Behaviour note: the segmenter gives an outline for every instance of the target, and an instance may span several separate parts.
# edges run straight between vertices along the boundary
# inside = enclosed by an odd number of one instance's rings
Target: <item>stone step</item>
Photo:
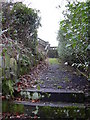
[[[49,101],[58,102],[70,102],[74,103],[72,102],[77,103],[81,103],[85,102],[85,95],[83,91],[68,90],[58,89],[57,90],[53,89],[43,89],[41,88],[40,90],[36,89],[26,89],[22,91],[30,92],[31,94],[36,92],[41,94],[42,97],[42,95],[45,97],[41,98],[43,100],[41,101],[46,101],[51,102]]]
[[[39,101],[34,103],[30,101],[18,101],[16,100],[12,103],[18,104],[22,104],[26,106],[43,106],[56,107],[64,108],[65,107],[74,107],[81,108],[85,108],[85,105],[82,103],[74,103],[60,102],[45,102]]]
[[[86,103],[90,103],[90,93],[86,93],[85,96],[85,101]]]
[[[39,102],[33,103],[29,101],[18,101],[20,102],[14,101],[15,104],[20,104],[24,105],[24,108],[25,114],[29,115],[33,115],[32,112],[33,111],[37,110],[36,109],[36,106],[38,106],[38,112],[37,114],[40,118],[45,119],[49,119],[51,120],[52,118],[54,119],[52,120],[57,119],[59,118],[60,120],[63,119],[63,120],[66,119],[73,119],[77,118],[75,119],[85,120],[86,116],[86,113],[84,104],[76,103],[71,103],[55,102]]]

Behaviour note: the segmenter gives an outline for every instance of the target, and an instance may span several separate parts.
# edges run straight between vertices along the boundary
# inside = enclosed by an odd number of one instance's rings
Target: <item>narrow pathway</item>
[[[40,88],[49,89],[51,88],[56,89],[61,89],[68,90],[66,89],[75,90],[85,90],[87,88],[88,84],[88,83],[85,77],[81,76],[76,72],[74,68],[70,67],[69,65],[65,65],[64,63],[53,62],[52,64],[50,63],[49,62],[48,68],[41,71],[38,76],[39,76],[38,79],[38,86],[39,84]]]
[[[29,84],[27,83],[31,84],[27,86],[22,89],[22,96],[20,96],[10,103],[6,101],[5,104],[5,105],[7,105],[6,113],[11,107],[11,112],[8,116],[8,112],[7,114],[4,114],[4,119],[7,115],[9,119],[10,117],[10,119],[19,117],[19,120],[22,120],[22,118],[30,119],[32,118],[36,118],[40,117],[41,119],[45,118],[46,119],[50,118],[51,119],[75,119],[80,119],[85,120],[83,119],[89,118],[89,107],[85,107],[89,104],[86,104],[86,96],[84,92],[85,88],[86,90],[87,88],[88,83],[85,77],[78,75],[76,71],[71,67],[62,63],[58,63],[57,59],[49,59],[48,68],[46,63],[42,63],[38,65],[36,69],[33,69],[31,73],[23,76],[21,77],[21,81],[20,85],[23,81],[23,84]],[[18,112],[22,113],[18,116],[14,114],[12,116],[12,107],[13,109],[15,105],[15,111],[20,109],[20,111]],[[33,83],[35,82],[39,84],[32,84],[32,81]],[[36,89],[39,88],[41,89]],[[32,79],[33,77],[33,81]],[[34,89],[33,87],[34,85]]]

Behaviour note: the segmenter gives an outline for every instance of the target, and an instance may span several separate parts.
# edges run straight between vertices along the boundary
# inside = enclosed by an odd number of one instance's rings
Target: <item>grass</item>
[[[70,81],[68,77],[66,77],[63,79],[67,82],[69,82]]]
[[[63,87],[61,86],[57,86],[58,89],[61,89]]]
[[[59,64],[58,59],[56,58],[49,58],[49,63],[52,64]]]

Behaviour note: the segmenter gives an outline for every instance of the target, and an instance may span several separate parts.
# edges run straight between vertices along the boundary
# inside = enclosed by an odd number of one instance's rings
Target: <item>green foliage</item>
[[[31,99],[32,95],[31,97],[30,92],[22,92],[22,90],[20,94],[22,95],[20,96],[26,99]]]
[[[22,98],[27,99],[31,100],[29,99],[36,100],[41,99],[41,97],[42,97],[40,93],[35,92],[32,94],[29,92],[25,92],[21,91],[21,93],[20,93]]]
[[[2,91],[3,95],[10,95],[12,98],[14,90],[13,85],[14,84],[12,80],[8,80],[4,79],[3,81],[2,79]]]
[[[33,115],[37,115],[39,111],[39,107],[37,106],[36,105],[36,110],[35,110],[31,112],[35,114]]]
[[[2,109],[3,113],[10,112],[8,113],[17,114],[18,113],[19,114],[23,114],[24,110],[24,105],[20,104],[15,104],[8,101],[2,101]],[[6,117],[6,119],[7,119],[7,118]]]
[[[57,86],[58,89],[62,89],[62,86]]]
[[[3,66],[3,78],[4,76],[5,80],[3,80],[3,94],[5,95],[10,94],[12,97],[13,91],[13,80],[11,81],[7,80],[13,78],[10,78],[11,74],[11,72],[18,77],[21,75],[28,73],[31,68],[31,67],[36,66],[43,57],[37,50],[37,44],[38,46],[37,37],[37,30],[40,25],[40,18],[38,15],[38,11],[34,9],[26,7],[27,6],[21,3],[22,2],[13,3],[9,2],[11,3],[2,3],[2,30],[6,32],[3,32],[2,36],[0,36],[0,39],[2,39],[2,46],[3,46],[1,55],[3,59],[2,58]]]
[[[87,49],[90,43],[89,42],[89,2],[83,3],[85,2],[74,2],[72,3],[68,2],[68,4],[66,6],[67,10],[63,12],[65,19],[60,22],[60,28],[58,33],[58,37],[57,38],[59,42],[58,49],[59,57],[64,60],[69,62],[72,65],[77,67],[82,70],[87,71],[88,71],[89,67],[89,58],[88,54]]]
[[[35,49],[37,44],[37,29],[40,25],[40,17],[38,17],[38,11],[35,10],[31,8],[26,7],[24,4],[20,3],[10,3],[8,4],[4,4],[3,7],[3,13],[2,20],[3,18],[2,26],[3,24],[3,29],[5,29],[9,27],[9,31],[8,31],[7,35],[11,37],[12,39],[17,40],[20,42],[21,41],[25,44],[23,45],[30,47],[33,52],[34,53],[35,53]]]
[[[33,92],[32,99],[33,100],[37,100],[41,98],[41,94],[36,92],[34,94]]]
[[[40,86],[38,84],[37,89],[40,90]]]

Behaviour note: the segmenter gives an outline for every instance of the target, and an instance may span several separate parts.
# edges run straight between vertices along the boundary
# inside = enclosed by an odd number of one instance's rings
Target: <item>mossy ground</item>
[[[57,58],[48,58],[49,63],[52,64],[59,64],[59,62]]]

